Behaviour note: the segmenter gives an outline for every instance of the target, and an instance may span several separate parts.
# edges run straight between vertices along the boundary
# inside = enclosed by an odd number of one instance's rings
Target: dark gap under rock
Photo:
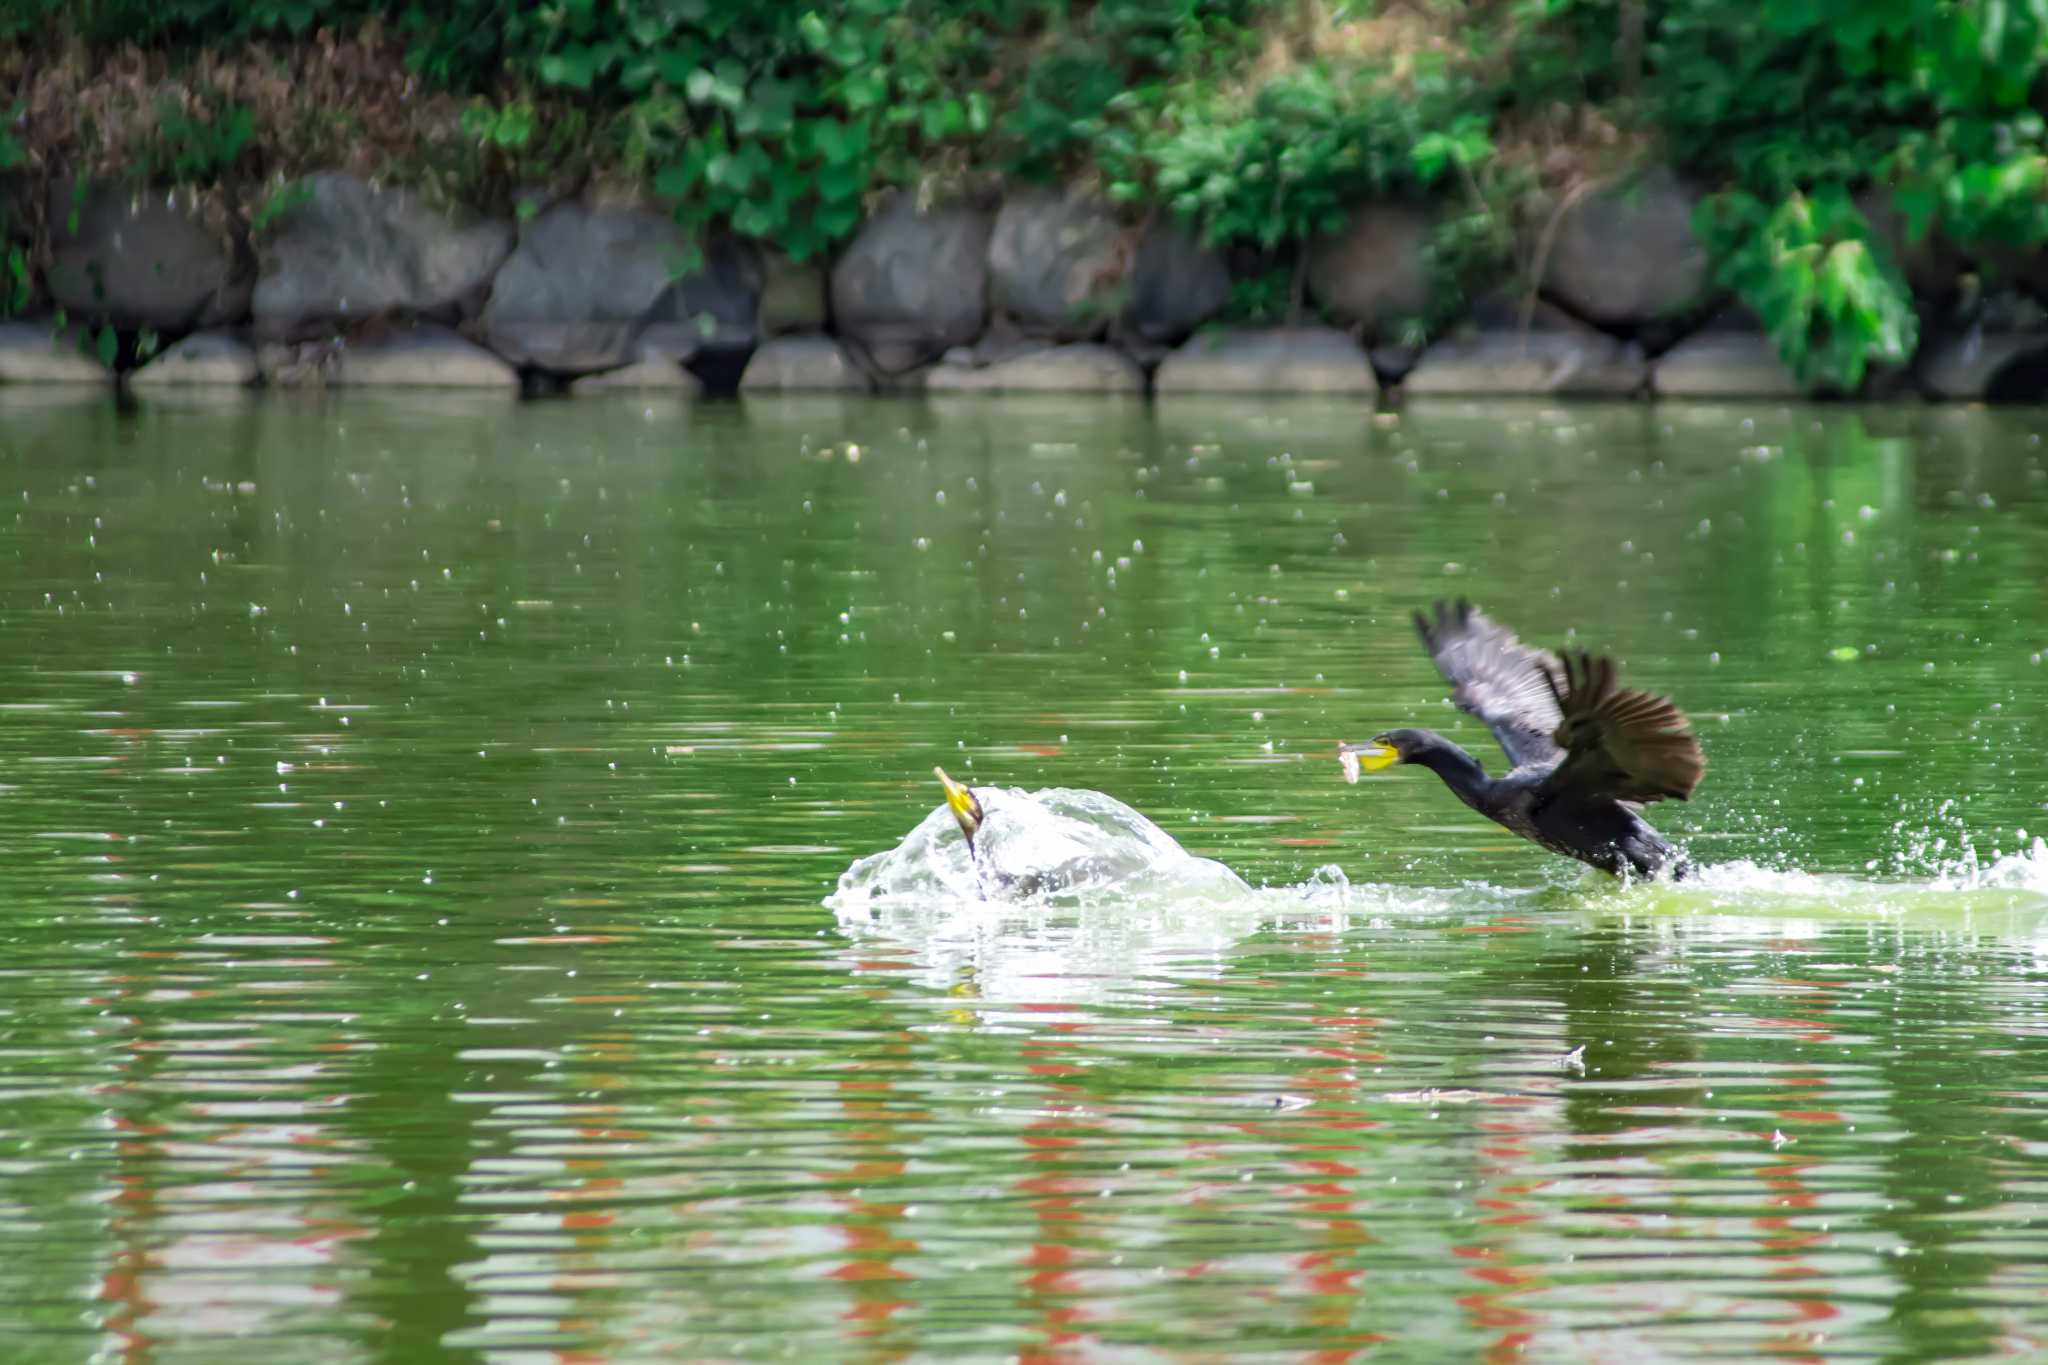
[[[741,378],[755,349],[750,346],[745,348],[707,347],[699,350],[684,363],[684,368],[703,384],[703,396],[709,398],[731,398],[738,393]]]
[[[1993,404],[2022,404],[2033,405],[2048,402],[2048,343],[2041,348],[2023,352],[2002,365],[1986,383],[1982,401]]]

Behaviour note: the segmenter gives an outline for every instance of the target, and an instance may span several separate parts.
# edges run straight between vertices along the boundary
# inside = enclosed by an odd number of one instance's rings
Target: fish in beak
[[[1340,744],[1338,753],[1346,781],[1354,784],[1360,780],[1361,770],[1368,772],[1378,771],[1390,766],[1400,760],[1400,752],[1382,736],[1366,744]]]

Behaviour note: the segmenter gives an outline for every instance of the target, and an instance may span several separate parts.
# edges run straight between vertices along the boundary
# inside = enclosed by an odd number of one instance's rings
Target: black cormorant
[[[1701,749],[1683,714],[1665,697],[1618,688],[1613,659],[1582,653],[1560,657],[1521,644],[1512,633],[1461,599],[1454,604],[1436,603],[1432,616],[1416,612],[1415,623],[1431,659],[1452,687],[1452,700],[1491,729],[1511,765],[1506,775],[1489,779],[1478,760],[1456,744],[1429,730],[1404,729],[1382,733],[1365,745],[1339,745],[1348,779],[1401,762],[1428,766],[1470,807],[1524,838],[1611,873],[1650,877],[1669,867],[1674,878],[1686,875],[1684,858],[1639,815],[1642,805],[1666,798],[1688,799],[1705,769]]]

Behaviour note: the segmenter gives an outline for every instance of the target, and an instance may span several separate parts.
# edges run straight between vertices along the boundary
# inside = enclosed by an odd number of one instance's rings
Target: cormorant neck
[[[1435,772],[1453,792],[1475,810],[1486,811],[1488,798],[1494,785],[1478,760],[1457,744],[1433,732],[1424,731],[1421,745],[1408,750],[1405,762],[1421,765]]]

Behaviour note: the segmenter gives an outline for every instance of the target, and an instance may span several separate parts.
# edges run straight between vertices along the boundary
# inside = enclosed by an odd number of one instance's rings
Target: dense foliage
[[[1869,365],[1904,363],[1917,345],[1919,317],[1900,259],[1940,236],[1992,274],[2014,252],[2048,244],[2048,136],[2044,136],[2042,75],[2048,64],[2048,3],[2032,0],[1961,4],[1948,0],[1692,0],[1636,8],[1647,13],[1638,71],[1622,72],[1620,19],[1632,6],[1581,0],[1545,0],[1542,68],[1554,79],[1571,71],[1604,98],[1639,87],[1632,117],[1662,142],[1664,155],[1717,192],[1702,205],[1696,226],[1718,260],[1720,279],[1763,319],[1788,363],[1806,381],[1854,391]],[[1904,235],[1874,229],[1872,210],[1904,223]],[[1938,297],[1916,301],[1924,312],[1949,303]]]
[[[1938,235],[1987,273],[2048,241],[2048,143],[2041,78],[2048,58],[2048,0],[1446,0],[1430,5],[1384,0],[836,0],[738,5],[688,0],[0,0],[0,78],[12,43],[34,63],[92,62],[117,49],[159,54],[180,95],[147,118],[124,164],[157,182],[204,185],[261,172],[269,181],[244,217],[274,214],[301,163],[366,131],[277,118],[178,72],[359,33],[461,114],[414,136],[425,149],[393,173],[430,166],[460,191],[509,201],[515,187],[598,176],[630,182],[667,200],[685,224],[761,240],[799,259],[823,253],[853,230],[872,191],[900,184],[938,195],[1004,177],[1093,183],[1117,203],[1176,212],[1210,242],[1277,273],[1278,286],[1247,269],[1241,303],[1261,311],[1300,306],[1300,251],[1365,196],[1425,199],[1439,215],[1427,329],[1450,317],[1468,290],[1501,277],[1559,194],[1632,158],[1662,158],[1711,192],[1696,221],[1723,283],[1761,317],[1789,363],[1809,382],[1854,390],[1869,367],[1909,361],[1925,320],[1948,301],[1911,296],[1905,257]],[[0,130],[0,174],[35,157],[18,110]],[[18,232],[7,261],[10,293],[27,273]]]

